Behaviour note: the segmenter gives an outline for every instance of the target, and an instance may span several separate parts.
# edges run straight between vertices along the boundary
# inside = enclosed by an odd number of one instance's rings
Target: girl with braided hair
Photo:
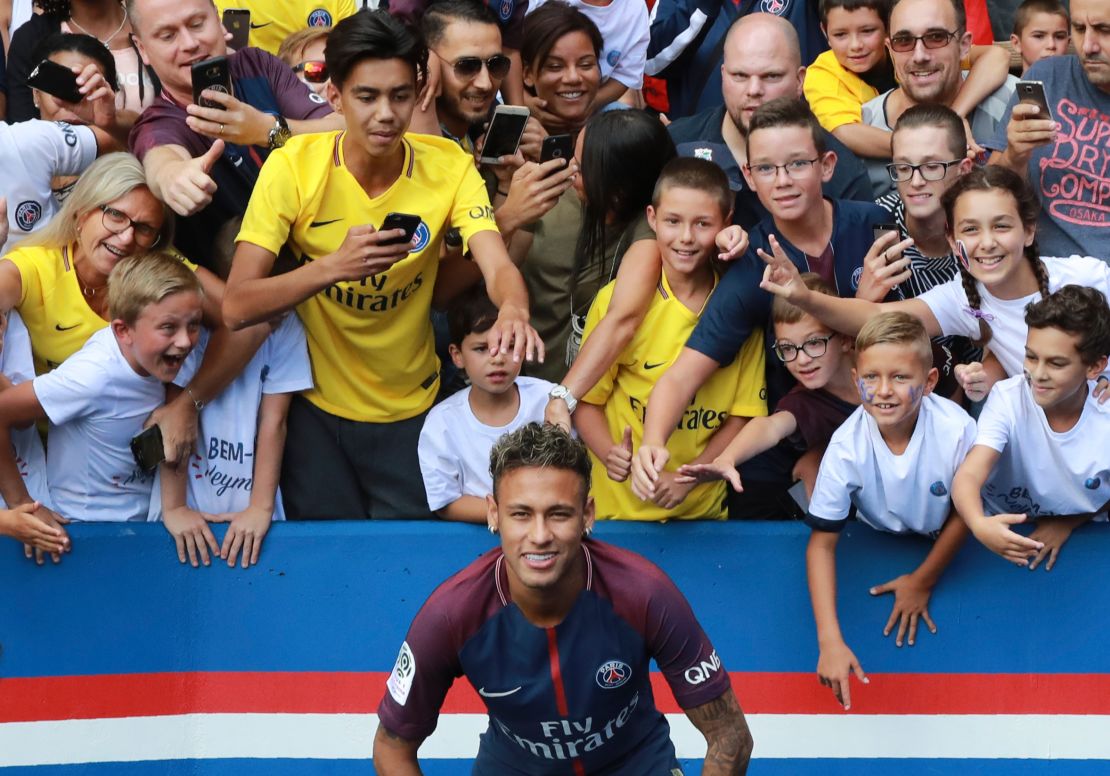
[[[901,310],[921,318],[930,336],[966,336],[986,347],[1002,370],[986,369],[977,363],[957,367],[956,376],[971,399],[982,398],[997,379],[1022,374],[1027,327],[1023,318],[1026,306],[1069,284],[1096,288],[1110,299],[1110,266],[1100,258],[1073,256],[1068,258],[1040,257],[1034,240],[1038,206],[1032,191],[1013,171],[997,166],[987,166],[968,173],[946,192],[943,199],[949,240],[961,263],[959,276],[910,300],[878,304],[858,299],[843,299],[812,293],[798,278],[797,269],[773,242],[775,256],[760,253],[768,264],[761,287],[783,297],[836,330],[854,336],[870,317],[882,311]],[[895,285],[908,279],[908,259],[892,263],[887,283]]]

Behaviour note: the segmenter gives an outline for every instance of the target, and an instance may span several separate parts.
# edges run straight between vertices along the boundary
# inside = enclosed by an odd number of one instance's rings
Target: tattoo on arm
[[[702,776],[741,776],[746,773],[753,747],[753,741],[741,708],[733,691],[729,689],[716,699],[686,711],[687,716],[705,737],[708,745]]]

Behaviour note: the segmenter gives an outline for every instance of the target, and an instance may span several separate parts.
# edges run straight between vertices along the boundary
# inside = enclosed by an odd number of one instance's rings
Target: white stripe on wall
[[[240,758],[369,759],[377,720],[373,714],[195,714],[174,716],[0,724],[0,766],[22,766],[188,759]],[[1110,716],[1045,715],[844,715],[750,715],[748,719],[756,742],[756,758],[872,758],[1081,759],[1110,760]],[[487,727],[485,714],[450,714],[441,716],[438,728],[421,749],[421,757],[432,759],[465,759],[476,755],[479,736]],[[683,715],[667,715],[679,758],[702,758],[706,748],[700,734]]]

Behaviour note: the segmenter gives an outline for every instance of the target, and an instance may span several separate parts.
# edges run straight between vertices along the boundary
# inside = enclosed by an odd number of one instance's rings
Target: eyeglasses
[[[774,346],[774,350],[778,358],[785,363],[793,361],[797,358],[799,351],[803,351],[808,357],[817,358],[825,354],[828,342],[836,335],[832,334],[824,337],[814,337],[806,340],[800,346],[789,342],[777,342]]]
[[[779,169],[784,169],[789,177],[795,179],[803,178],[815,163],[819,161],[820,157],[812,159],[796,159],[781,165],[766,163],[761,163],[753,165],[747,165],[747,170],[754,176],[765,179],[775,178]]]
[[[325,62],[317,60],[311,60],[302,62],[292,67],[293,72],[303,74],[305,81],[318,84],[327,81],[329,76]]]
[[[959,164],[962,160],[951,160],[949,161],[933,161],[915,165],[906,163],[895,163],[887,164],[886,168],[890,177],[893,182],[905,182],[911,180],[915,172],[919,172],[924,181],[937,181],[943,179],[946,175],[949,167]]]
[[[491,78],[499,80],[504,78],[508,73],[511,67],[511,59],[503,54],[496,54],[484,60],[476,56],[465,56],[458,59],[451,64],[456,76],[460,79],[472,79],[479,75],[484,65],[488,71]]]
[[[105,229],[114,234],[119,234],[125,231],[129,227],[133,228],[134,239],[137,244],[144,248],[151,248],[159,242],[161,235],[160,229],[146,223],[133,220],[124,213],[108,205],[100,205],[99,208],[102,212],[102,222]]]
[[[890,38],[890,46],[892,50],[899,52],[909,52],[916,48],[917,41],[921,41],[927,49],[939,49],[948,45],[950,41],[957,37],[959,33],[955,31],[934,30],[919,36],[914,36],[907,33],[900,33]]]

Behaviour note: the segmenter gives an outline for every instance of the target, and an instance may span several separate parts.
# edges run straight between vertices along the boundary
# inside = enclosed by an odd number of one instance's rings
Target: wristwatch
[[[268,138],[269,140],[269,149],[281,148],[291,136],[291,132],[285,118],[279,115],[275,117],[276,119],[274,127],[270,130]]]
[[[569,413],[573,414],[576,408],[578,401],[565,385],[559,384],[550,389],[549,396],[550,399],[563,399],[567,406]]]

